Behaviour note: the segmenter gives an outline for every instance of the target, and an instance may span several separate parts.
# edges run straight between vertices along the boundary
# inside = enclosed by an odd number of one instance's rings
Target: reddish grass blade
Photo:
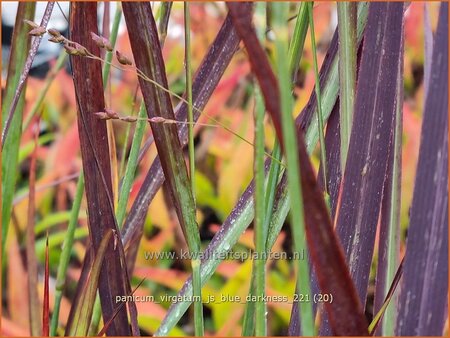
[[[97,61],[75,56],[71,57],[78,112],[78,122],[85,180],[90,232],[90,239],[96,252],[99,247],[100,243],[106,232],[110,230],[118,231],[115,219],[112,197],[111,169],[109,161],[109,151],[105,121],[101,121],[94,116],[93,112],[102,111],[105,107],[103,92],[101,64]],[[105,255],[105,259],[99,281],[99,289],[104,321],[109,319],[114,314],[115,297],[126,295],[129,284],[124,260],[120,258],[121,244],[119,250],[115,250],[113,240],[108,245]],[[71,40],[81,44],[94,54],[99,56],[99,48],[91,38],[90,32],[98,33],[96,3],[71,3],[71,18],[70,22]],[[125,309],[118,314],[108,331],[108,335],[127,335],[131,334]]]
[[[38,144],[38,132],[36,132],[34,137],[35,147],[31,159],[29,179],[28,217],[26,235],[26,251],[27,265],[28,283],[30,322],[31,335],[35,336],[42,334],[41,320],[40,322],[41,312],[38,291],[38,275],[37,264],[38,266],[35,250],[35,233],[34,229],[35,223],[35,196],[36,174],[36,167]]]
[[[447,316],[448,290],[448,3],[442,1],[439,16],[439,20],[433,50],[430,78],[430,85],[425,104],[418,164],[411,211],[406,250],[404,272],[399,299],[399,305],[396,332],[397,335],[442,335]]]
[[[304,202],[306,230],[307,243],[319,284],[322,292],[332,294],[334,298],[332,304],[326,302],[325,306],[331,321],[332,330],[335,335],[367,335],[367,324],[351,278],[346,266],[343,253],[332,226],[322,192],[317,184],[314,171],[307,152],[302,130],[298,127],[297,135],[302,187]],[[278,95],[272,95],[278,91],[278,85],[271,69],[265,53],[257,39],[256,34],[251,22],[251,8],[250,4],[227,3],[236,29],[243,40],[249,55],[249,59],[265,98],[265,102],[272,101],[266,108],[274,122],[278,139],[282,139],[281,130],[277,125],[281,127],[281,107]],[[267,61],[263,62],[259,58],[263,58]]]
[[[43,322],[43,326],[42,335],[45,336],[49,336],[49,323],[50,319],[49,300],[49,257],[48,236],[48,232],[47,230],[46,238],[45,261],[44,282],[44,286],[43,309],[43,316],[42,320]]]
[[[22,73],[12,102],[9,110],[8,115],[4,128],[2,132],[2,150],[10,127],[12,119],[20,97],[22,91],[24,87],[35,56],[38,50],[40,43],[42,39],[42,36],[34,37],[31,48],[30,50]],[[40,27],[46,28],[52,12],[54,6],[54,2],[48,2],[44,15],[41,21]]]

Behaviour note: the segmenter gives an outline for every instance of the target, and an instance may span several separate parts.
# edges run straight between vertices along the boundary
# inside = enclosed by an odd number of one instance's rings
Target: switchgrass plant
[[[307,335],[442,335],[445,327],[448,255],[447,225],[448,96],[448,4],[440,4],[433,44],[426,33],[427,76],[419,156],[409,221],[401,213],[404,195],[402,155],[409,149],[402,144],[402,134],[408,133],[405,85],[407,78],[408,11],[418,11],[418,4],[386,3],[337,3],[338,25],[330,42],[326,42],[321,11],[329,5],[320,3],[265,3],[186,4],[168,3],[122,3],[130,50],[118,35],[122,6],[117,5],[111,31],[98,32],[96,3],[71,3],[69,37],[46,27],[53,7],[49,4],[41,24],[32,23],[35,4],[19,4],[2,107],[2,234],[3,272],[15,277],[20,269],[27,271],[30,298],[18,294],[10,283],[2,286],[6,294],[3,333],[17,332],[16,322],[27,322],[30,334],[71,335],[258,335],[280,334]],[[51,91],[69,54],[76,120],[78,134],[64,143],[63,152],[70,154],[68,144],[81,149],[81,162],[74,151],[69,160],[80,174],[76,185],[64,176],[57,182],[68,185],[68,195],[42,193],[42,185],[56,187],[42,162],[47,150],[58,149],[59,138],[37,135],[52,125]],[[38,94],[32,96],[25,84],[38,43],[44,36],[65,48]],[[189,257],[181,260],[172,255],[143,262],[141,252],[178,253],[187,250]],[[265,256],[282,250],[306,256],[281,262]],[[127,115],[134,108],[119,105],[121,91],[140,104],[138,113]],[[252,264],[227,259],[228,253],[254,252]],[[224,207],[227,190],[242,194],[230,211]],[[18,318],[17,303],[28,307],[29,319]],[[17,259],[16,246],[26,247],[27,261]],[[219,216],[216,229],[206,217],[208,210]],[[206,34],[214,21],[221,24],[216,36]],[[183,44],[170,35],[184,29]],[[25,175],[16,174],[26,161],[31,164]],[[411,223],[406,237],[400,223]],[[267,300],[275,295],[283,302]],[[235,154],[228,145],[237,145]]]

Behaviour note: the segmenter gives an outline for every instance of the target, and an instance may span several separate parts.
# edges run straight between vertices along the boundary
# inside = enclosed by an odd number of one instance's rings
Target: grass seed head
[[[32,29],[28,34],[32,36],[36,36],[39,37],[46,33],[46,29],[43,27],[39,26],[37,27]]]
[[[93,32],[90,33],[93,40],[97,45],[98,47],[103,49],[103,48],[110,52],[112,52],[113,49],[109,41],[109,40],[102,36],[100,36],[96,34]]]
[[[118,51],[116,51],[116,55],[118,62],[122,64],[123,65],[132,65],[132,63],[130,59]]]
[[[87,56],[88,54],[88,50],[83,46],[77,43],[74,43],[75,48],[78,52],[77,56],[78,55],[83,56]]]
[[[110,118],[106,112],[95,112],[93,113],[98,119],[105,120],[109,120]]]
[[[52,36],[56,38],[57,38],[61,36],[61,34],[58,30],[51,28],[49,30],[48,28],[48,33]]]
[[[127,116],[120,119],[123,121],[128,122],[136,122],[137,120],[137,118],[131,116]]]
[[[162,123],[166,122],[166,119],[162,117],[158,116],[154,117],[153,117],[149,119],[151,123],[152,122],[157,123]]]
[[[116,112],[109,108],[104,108],[105,112],[110,119],[118,119],[120,118],[117,112]]]
[[[64,36],[61,35],[57,37],[53,36],[48,39],[48,41],[55,43],[64,43],[66,40]]]
[[[64,48],[69,55],[79,55],[79,53],[77,49],[73,47],[72,48],[69,44],[65,43],[67,44],[64,44]]]
[[[33,28],[37,28],[40,27],[38,24],[32,21],[24,19],[23,22],[27,24],[28,25]]]

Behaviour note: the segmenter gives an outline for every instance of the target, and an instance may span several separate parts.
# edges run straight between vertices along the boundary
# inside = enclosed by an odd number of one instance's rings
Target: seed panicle
[[[100,36],[94,33],[95,32],[90,32],[92,40],[95,42],[98,47],[102,49],[106,49],[107,51],[112,52],[113,50],[113,49],[109,41],[109,40],[102,36]]]

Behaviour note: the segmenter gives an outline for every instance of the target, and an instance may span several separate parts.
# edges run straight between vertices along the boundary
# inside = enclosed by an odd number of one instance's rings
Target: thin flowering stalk
[[[169,124],[189,125],[198,126],[210,127],[215,128],[223,128],[222,124],[213,124],[196,122],[180,121],[171,119],[167,119],[162,117],[154,117],[150,118],[139,116],[120,116],[115,112],[109,109],[104,109],[107,111],[97,112],[93,113],[97,118],[105,120],[114,119],[119,120],[123,122],[134,123],[141,121],[147,121],[152,123]],[[249,141],[245,138],[234,132],[228,128],[225,130],[228,131],[239,139],[253,147],[256,147],[253,143]],[[263,153],[270,158],[278,164],[284,167],[284,165],[281,161],[279,156],[275,156],[267,152]]]
[[[2,132],[2,151],[13,117],[13,116],[20,98],[21,97],[21,93],[24,87],[35,56],[36,56],[40,43],[42,39],[42,34],[39,33],[35,35],[31,34],[35,36],[29,53],[28,54],[24,67],[24,68],[19,80],[18,85],[8,112],[7,117],[4,128]],[[41,23],[39,27],[35,27],[30,33],[34,30],[37,30],[41,32],[45,32],[48,22],[50,19],[52,11],[53,11],[54,3],[49,1],[47,4]]]

